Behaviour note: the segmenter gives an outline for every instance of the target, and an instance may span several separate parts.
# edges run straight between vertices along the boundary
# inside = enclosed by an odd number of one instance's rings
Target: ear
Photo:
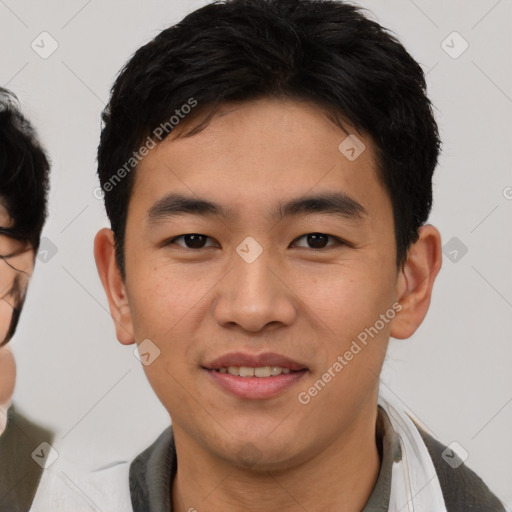
[[[135,340],[131,314],[125,284],[123,280],[115,258],[115,246],[113,233],[110,229],[104,228],[97,233],[94,243],[94,254],[98,272],[109,303],[110,312],[115,324],[117,340],[121,343],[127,345],[133,344]]]
[[[419,233],[419,239],[409,248],[406,260],[398,276],[396,292],[396,300],[401,305],[401,309],[391,323],[390,336],[399,339],[405,339],[410,337],[422,323],[428,311],[435,279],[441,267],[442,257],[441,237],[437,229],[431,225],[421,226]]]

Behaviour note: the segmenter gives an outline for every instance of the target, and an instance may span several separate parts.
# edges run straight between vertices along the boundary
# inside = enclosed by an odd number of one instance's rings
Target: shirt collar
[[[172,512],[171,484],[176,474],[177,466],[176,450],[173,436],[172,427],[168,427],[152,445],[138,456],[130,465],[130,493],[134,512]],[[377,481],[371,494],[362,512],[387,512],[389,508],[392,467],[393,461],[401,459],[401,451],[399,439],[392,426],[386,413],[379,405],[376,428],[376,438],[381,460],[381,465]]]

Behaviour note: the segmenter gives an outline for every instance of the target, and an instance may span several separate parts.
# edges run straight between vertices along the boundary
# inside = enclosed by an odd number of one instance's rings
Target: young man
[[[14,96],[4,89],[0,89],[0,331],[0,511],[20,512],[29,510],[43,471],[33,454],[43,442],[51,442],[54,434],[30,421],[17,411],[12,404],[16,373],[14,357],[7,344],[14,335],[24,301],[29,280],[33,270],[42,230],[47,214],[47,196],[49,184],[49,166],[47,158],[37,139],[35,132],[17,108]]]
[[[137,51],[116,80],[107,109],[98,154],[98,172],[112,229],[102,229],[95,239],[95,258],[121,344],[137,344],[148,380],[171,416],[172,426],[131,463],[129,481],[133,511],[321,511],[496,511],[504,509],[485,484],[450,451],[454,464],[445,463],[446,448],[430,436],[396,404],[379,391],[379,377],[390,336],[401,339],[411,337],[428,311],[434,281],[442,263],[439,231],[426,223],[432,203],[431,177],[436,166],[440,144],[422,70],[394,37],[347,2],[324,0],[230,0],[199,9]]]

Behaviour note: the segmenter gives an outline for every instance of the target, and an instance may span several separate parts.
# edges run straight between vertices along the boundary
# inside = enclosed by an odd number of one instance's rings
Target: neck
[[[376,483],[380,468],[380,460],[376,442],[376,428],[377,408],[376,404],[373,412],[359,417],[362,421],[339,437],[335,443],[300,465],[278,471],[253,471],[233,465],[199,449],[185,437],[180,429],[175,429],[175,435],[178,460],[178,470],[172,486],[173,510],[177,512],[191,512],[205,510],[216,512],[228,510],[243,510],[247,512],[254,512],[263,510],[280,512],[297,511],[319,512],[326,510],[339,510],[345,512],[360,512],[364,507]]]

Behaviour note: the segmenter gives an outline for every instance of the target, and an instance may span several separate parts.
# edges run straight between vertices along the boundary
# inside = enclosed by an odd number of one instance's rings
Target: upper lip
[[[204,367],[211,370],[217,370],[224,367],[234,366],[239,367],[244,366],[258,368],[256,367],[275,366],[285,368],[295,371],[307,369],[306,366],[283,355],[268,352],[259,354],[253,354],[241,352],[233,352],[222,355],[207,363]]]

